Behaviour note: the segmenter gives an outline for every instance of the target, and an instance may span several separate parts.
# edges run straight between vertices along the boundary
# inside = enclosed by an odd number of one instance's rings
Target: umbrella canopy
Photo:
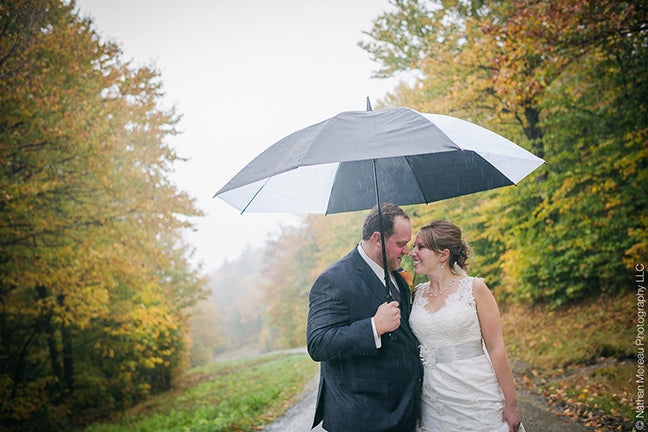
[[[335,213],[370,209],[376,205],[376,180],[381,201],[402,205],[428,203],[448,198],[515,184],[541,165],[544,161],[500,135],[472,123],[445,115],[423,114],[408,108],[390,108],[376,111],[353,111],[341,113],[329,119],[302,129],[280,140],[255,158],[214,195],[243,212]]]
[[[390,202],[397,205],[426,203],[486,190],[516,184],[545,161],[539,158],[498,134],[469,122],[444,115],[422,114],[407,108],[389,108],[384,110],[343,112],[329,119],[297,131],[274,144],[249,163],[214,195],[243,212],[335,213],[368,209],[377,204],[382,247],[383,269],[387,269],[387,263],[380,202]],[[386,300],[392,301],[389,272],[385,271]]]

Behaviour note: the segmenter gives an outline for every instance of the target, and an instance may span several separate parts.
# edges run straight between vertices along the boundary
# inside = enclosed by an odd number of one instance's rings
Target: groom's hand
[[[398,302],[393,301],[389,303],[384,303],[380,305],[374,317],[373,316],[374,322],[378,336],[382,336],[383,334],[391,332],[397,329],[400,325],[401,315]]]

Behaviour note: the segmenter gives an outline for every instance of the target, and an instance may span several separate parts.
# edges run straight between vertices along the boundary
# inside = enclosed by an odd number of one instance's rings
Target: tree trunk
[[[74,369],[73,346],[73,340],[71,330],[69,326],[65,324],[62,324],[61,329],[62,349],[63,371],[63,383],[65,391],[68,394],[72,392],[74,388]],[[63,306],[64,302],[64,296],[60,295],[58,298],[59,305]]]
[[[55,379],[55,385],[54,387],[57,393],[57,396],[60,396],[62,392],[62,388],[61,384],[63,380],[62,370],[59,358],[59,352],[56,338],[56,334],[51,317],[51,312],[47,311],[41,318],[47,344],[49,351],[52,374]],[[38,296],[43,300],[47,299],[48,295],[47,290],[44,286],[40,285],[37,288]]]
[[[530,141],[531,139],[533,153],[540,158],[544,158],[544,153],[543,132],[539,125],[540,110],[535,105],[527,105],[524,109],[525,122],[526,122],[524,129],[525,134]]]

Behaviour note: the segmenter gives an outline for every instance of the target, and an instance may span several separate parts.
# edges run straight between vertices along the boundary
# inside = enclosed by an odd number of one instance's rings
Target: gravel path
[[[584,426],[567,417],[558,415],[551,407],[547,399],[525,388],[518,388],[518,398],[526,431],[531,432],[590,432],[596,430]],[[306,386],[294,405],[283,416],[264,428],[263,432],[309,432],[312,424],[315,407],[319,377],[315,376]],[[515,373],[519,374],[526,366],[520,362],[512,362]],[[324,432],[319,425],[314,431]]]

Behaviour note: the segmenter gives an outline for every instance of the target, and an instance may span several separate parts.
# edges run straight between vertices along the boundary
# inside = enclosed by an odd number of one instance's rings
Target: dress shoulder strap
[[[468,303],[473,304],[475,303],[474,295],[472,290],[474,277],[467,276],[459,282],[458,292],[460,298],[468,301]]]
[[[416,292],[422,289],[427,285],[429,284],[429,282],[425,282],[417,285],[416,286],[414,289],[415,293]]]

